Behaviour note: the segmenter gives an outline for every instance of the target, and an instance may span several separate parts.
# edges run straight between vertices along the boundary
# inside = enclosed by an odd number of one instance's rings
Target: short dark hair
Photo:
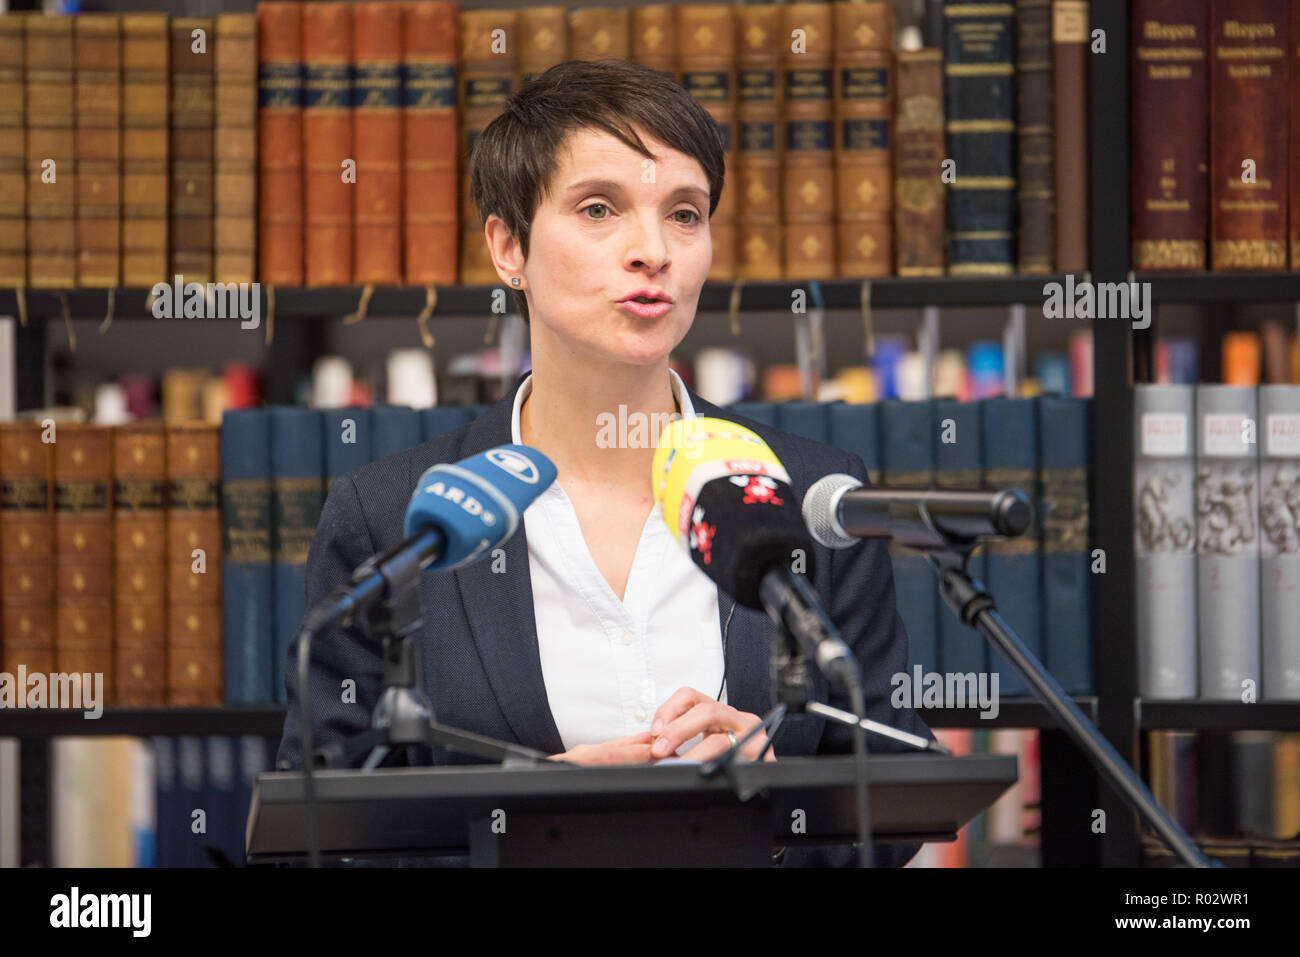
[[[724,186],[723,134],[714,119],[670,74],[620,59],[570,60],[554,65],[511,94],[502,110],[475,139],[470,156],[470,191],[482,224],[495,212],[519,241],[525,260],[529,253],[529,234],[534,215],[549,187],[557,164],[557,152],[569,134],[580,129],[604,130],[646,157],[653,156],[632,127],[638,126],[678,151],[697,160],[708,178],[711,218]],[[513,290],[521,314],[529,319],[524,291]]]

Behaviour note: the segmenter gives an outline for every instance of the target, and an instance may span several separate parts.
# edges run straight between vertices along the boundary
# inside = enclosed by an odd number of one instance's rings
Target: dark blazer
[[[504,545],[506,573],[494,573],[489,559],[451,573],[425,575],[421,583],[423,685],[439,722],[554,754],[565,750],[548,705],[539,656],[524,522]],[[508,394],[470,424],[372,464],[334,482],[324,506],[307,561],[307,608],[320,601],[368,557],[401,541],[405,509],[420,475],[434,464],[455,461],[511,441],[511,413],[522,375]],[[863,666],[868,718],[932,738],[915,711],[890,706],[891,675],[906,671],[908,637],[896,607],[891,565],[884,541],[867,540],[842,551],[814,546],[813,579],[820,598]],[[377,649],[351,629],[333,628],[313,639],[311,685],[314,748],[366,730],[382,683]],[[781,636],[767,615],[741,606],[719,591],[728,704],[759,716],[770,709],[769,648]],[[696,414],[732,420],[760,434],[783,464],[800,499],[815,480],[842,471],[868,482],[861,457],[731,413],[689,392]],[[817,716],[788,718],[773,741],[777,757],[851,752],[851,731]],[[288,708],[278,759],[279,768],[301,767],[295,641],[285,667]],[[851,847],[789,849],[785,863],[851,863]],[[880,864],[903,864],[920,845],[877,845],[875,859]],[[846,707],[848,703],[829,695],[825,680],[812,668],[815,699]],[[355,680],[356,703],[342,702],[341,682]],[[873,752],[905,749],[875,737],[869,744]]]

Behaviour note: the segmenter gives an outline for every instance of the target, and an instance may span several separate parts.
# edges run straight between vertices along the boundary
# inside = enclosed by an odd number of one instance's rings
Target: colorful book
[[[301,286],[303,282],[303,175],[303,67],[302,22],[304,4],[295,0],[281,0],[257,5],[258,95],[258,281],[272,285]]]
[[[353,240],[354,279],[357,283],[399,285],[403,274],[401,212],[402,190],[402,122],[401,103],[402,15],[400,2],[381,0],[377,2],[350,4],[354,42],[353,83],[353,108],[356,164],[360,175],[356,177]]]
[[[781,173],[779,127],[781,104],[781,8],[776,5],[737,5],[736,10],[736,94],[735,189],[741,198],[735,209],[737,277],[752,280],[777,280],[782,278],[781,195]],[[654,65],[639,52],[645,44],[644,31],[638,31],[636,47],[638,62]],[[634,21],[641,22],[642,11],[656,7],[644,7],[634,13]],[[654,6],[673,10],[668,4]]]
[[[353,203],[358,181],[353,124],[352,72],[352,21],[349,5],[323,2],[306,2],[302,15],[303,106],[302,113],[303,156],[303,210],[305,283],[308,287],[350,285],[353,280]]]
[[[799,30],[805,43],[781,42],[783,75],[781,116],[782,179],[781,192],[784,269],[787,277],[801,280],[834,278],[836,266],[835,227],[836,192],[835,187],[833,118],[833,5],[813,2],[783,3],[781,37],[794,37]]]
[[[264,704],[275,700],[272,680],[273,630],[272,516],[270,415],[265,409],[227,410],[223,416],[221,450],[224,695],[226,705]]]

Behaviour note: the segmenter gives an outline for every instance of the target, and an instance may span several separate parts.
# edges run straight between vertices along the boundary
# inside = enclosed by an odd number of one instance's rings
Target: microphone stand
[[[1183,829],[1156,800],[1146,785],[1022,642],[997,611],[993,598],[966,570],[970,555],[979,542],[975,539],[958,538],[929,525],[944,541],[944,545],[929,547],[912,546],[924,552],[936,571],[939,594],[962,623],[977,629],[988,641],[1008,658],[1029,683],[1035,696],[1081,748],[1095,768],[1141,817],[1154,828],[1168,846],[1189,866],[1200,867],[1212,866]]]

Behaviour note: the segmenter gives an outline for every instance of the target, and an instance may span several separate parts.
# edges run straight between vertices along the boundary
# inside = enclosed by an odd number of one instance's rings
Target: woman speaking
[[[556,464],[558,479],[525,511],[520,529],[491,559],[421,581],[423,686],[441,723],[531,747],[579,764],[636,764],[674,757],[707,761],[755,726],[770,706],[769,648],[780,636],[771,620],[723,595],[673,538],[654,501],[650,475],[656,444],[645,429],[610,430],[609,423],[656,422],[699,415],[730,419],[760,434],[783,464],[799,497],[822,475],[843,471],[868,481],[859,457],[729,413],[689,391],[669,367],[669,356],[690,330],[712,257],[709,220],[724,187],[720,130],[705,110],[670,76],[623,61],[601,60],[557,64],[516,92],[472,146],[471,187],[495,269],[530,326],[532,368],[507,396],[455,432],[379,461],[333,483],[315,535],[307,565],[307,607],[326,596],[369,556],[400,542],[405,507],[423,470],[510,442],[534,447]],[[862,667],[868,718],[931,737],[914,711],[890,706],[890,677],[907,669],[907,635],[896,609],[890,563],[884,544],[870,539],[840,552],[816,546],[812,585]],[[367,729],[381,685],[380,657],[353,629],[335,628],[313,642],[311,697],[315,744],[320,747]],[[801,716],[783,722],[764,758],[850,752],[852,733],[819,717]],[[296,668],[286,666],[288,709],[279,766],[299,767]],[[790,851],[786,863],[853,863],[851,847]],[[915,846],[876,849],[877,862],[900,864],[916,852]],[[759,731],[743,749],[754,760],[769,744]],[[821,678],[814,676],[814,697],[839,704]]]

